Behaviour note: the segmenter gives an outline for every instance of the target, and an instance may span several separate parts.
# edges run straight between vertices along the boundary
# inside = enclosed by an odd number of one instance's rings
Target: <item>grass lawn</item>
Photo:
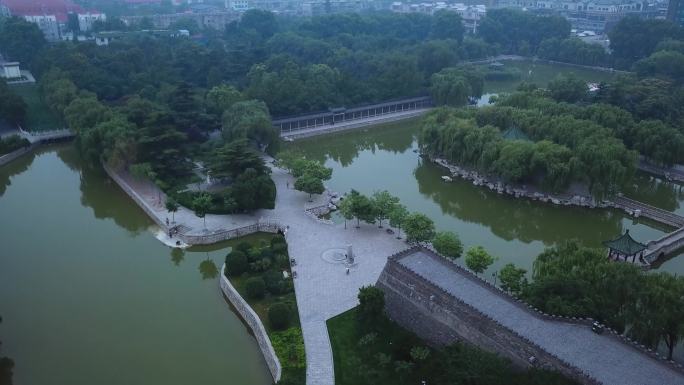
[[[332,347],[335,372],[335,385],[359,385],[363,384],[384,385],[396,385],[400,383],[391,361],[384,364],[367,361],[376,358],[382,355],[407,362],[410,358],[409,349],[414,346],[426,346],[418,337],[391,321],[377,329],[375,340],[371,343],[364,344],[359,341],[369,333],[362,331],[358,324],[356,307],[327,321],[328,330]],[[417,373],[413,373],[419,376],[422,371],[419,367]],[[420,382],[406,382],[420,384]]]
[[[34,84],[21,84],[19,85],[12,85],[11,89],[23,98],[27,105],[25,124],[23,128],[28,131],[44,131],[64,128],[57,116],[52,112],[40,97],[38,86]]]
[[[357,307],[326,321],[332,346],[336,385],[420,385],[423,381],[430,385],[567,385],[575,383],[557,373],[539,370],[521,370],[512,366],[508,361],[496,355],[469,345],[457,343],[444,349],[428,348],[420,338],[386,318],[373,328],[362,327],[357,320]]]

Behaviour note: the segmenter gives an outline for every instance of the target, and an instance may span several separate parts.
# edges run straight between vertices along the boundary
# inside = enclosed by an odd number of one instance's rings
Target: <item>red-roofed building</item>
[[[59,22],[66,22],[68,13],[82,13],[83,9],[78,5],[69,0],[0,0],[0,4],[9,9],[9,14],[17,16],[29,16],[50,15],[54,15]]]
[[[66,24],[70,13],[78,15],[80,29],[84,31],[89,30],[95,20],[106,20],[105,15],[95,11],[84,12],[83,8],[69,0],[0,0],[0,14],[22,17],[30,22],[36,23],[44,34],[47,40],[55,41],[60,39],[62,27]]]

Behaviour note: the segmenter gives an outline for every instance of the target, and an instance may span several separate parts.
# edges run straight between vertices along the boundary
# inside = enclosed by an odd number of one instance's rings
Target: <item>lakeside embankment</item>
[[[220,270],[220,288],[226,300],[230,302],[234,309],[239,313],[241,317],[250,329],[256,340],[275,383],[280,380],[282,373],[282,366],[276,354],[270,339],[260,318],[252,308],[238,292],[225,275],[225,263]]]
[[[476,171],[454,165],[441,158],[437,158],[430,160],[448,170],[451,176],[442,176],[448,181],[455,177],[472,182],[473,185],[485,187],[500,194],[505,194],[514,198],[540,201],[556,205],[581,207],[590,209],[599,208],[620,210],[636,218],[645,218],[676,230],[660,238],[647,242],[647,248],[640,256],[639,260],[633,259],[632,263],[638,264],[645,268],[650,268],[653,263],[668,254],[684,246],[684,237],[682,230],[684,223],[684,217],[631,199],[625,198],[620,194],[611,200],[606,199],[599,201],[590,196],[575,194],[554,194],[541,191],[532,187],[516,186],[504,183],[498,179],[482,175]]]

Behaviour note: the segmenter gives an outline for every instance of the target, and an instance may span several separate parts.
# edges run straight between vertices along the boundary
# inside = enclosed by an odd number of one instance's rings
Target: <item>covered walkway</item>
[[[282,136],[288,136],[302,130],[310,129],[325,126],[332,126],[352,122],[366,120],[392,114],[396,114],[425,109],[433,106],[432,99],[427,96],[404,99],[363,106],[348,108],[340,107],[317,113],[297,116],[279,118],[273,119],[273,125],[279,129]]]

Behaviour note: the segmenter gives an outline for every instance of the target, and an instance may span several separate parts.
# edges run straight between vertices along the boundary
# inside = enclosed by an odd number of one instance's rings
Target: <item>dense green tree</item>
[[[355,190],[351,190],[350,194],[344,199],[351,201],[349,202],[351,213],[357,220],[357,228],[361,227],[360,226],[360,221],[362,220],[367,223],[371,224],[375,222],[375,209],[372,202],[369,198]]]
[[[659,77],[680,84],[684,83],[684,53],[675,51],[658,51],[646,58],[639,61],[634,64],[634,69],[639,77]]]
[[[586,83],[584,80],[578,78],[571,74],[567,75],[560,75],[550,82],[549,82],[548,87],[552,98],[560,102],[574,103],[580,101],[586,97],[588,91]]]
[[[684,162],[684,134],[680,131],[658,120],[644,120],[634,125],[624,133],[623,138],[627,145],[636,150],[653,162],[667,166],[679,163]]]
[[[214,150],[207,164],[211,177],[216,179],[235,178],[246,170],[251,169],[255,170],[259,175],[270,173],[263,160],[259,154],[250,146],[246,140],[236,140]]]
[[[0,138],[0,156],[22,148],[27,148],[32,144],[28,140],[18,135],[12,135],[4,138]]]
[[[674,38],[679,39],[684,36],[681,27],[669,21],[652,19],[644,19],[634,16],[630,16],[621,19],[609,32],[610,46],[617,65],[622,68],[627,68],[636,61],[649,56],[661,41]]]
[[[243,14],[239,23],[240,28],[247,30],[254,30],[263,38],[271,37],[279,28],[278,22],[274,14],[268,11],[256,9],[250,9]]]
[[[249,168],[240,174],[231,186],[231,197],[242,211],[252,211],[261,208],[271,209],[275,206],[276,190],[275,185],[268,174],[259,174],[255,169]]]
[[[264,297],[265,293],[265,285],[264,281],[262,277],[251,277],[246,280],[245,285],[245,290],[248,298],[253,299],[260,299]]]
[[[294,184],[295,189],[309,194],[309,197],[311,200],[312,194],[321,194],[326,190],[321,179],[309,174],[306,174],[296,180]]]
[[[165,203],[165,207],[167,211],[167,212],[172,213],[172,222],[175,223],[175,212],[177,212],[180,207],[178,203],[175,199],[171,197],[167,197]]]
[[[209,90],[206,95],[206,99],[207,111],[220,117],[222,116],[223,112],[227,110],[236,103],[244,100],[244,96],[233,86],[223,84],[214,87]]]
[[[0,120],[4,120],[12,124],[19,124],[23,123],[25,117],[27,106],[22,97],[13,92],[4,80],[0,79]]]
[[[284,303],[275,303],[268,308],[268,313],[269,323],[274,330],[285,330],[289,325],[291,316],[289,306]]]
[[[231,141],[239,139],[247,139],[254,142],[269,153],[273,154],[277,151],[279,143],[279,132],[273,127],[267,107],[264,103],[255,100],[235,102],[223,115],[223,135],[225,139]]]
[[[458,43],[454,40],[431,40],[419,45],[416,53],[418,57],[418,68],[428,77],[444,68],[456,66],[458,59]]]
[[[630,336],[655,349],[660,341],[664,342],[668,350],[668,359],[671,360],[675,346],[684,336],[684,279],[667,273],[647,274],[636,297],[634,312],[630,318]]]
[[[404,225],[405,221],[409,214],[409,213],[405,205],[397,203],[389,214],[390,227],[391,226],[398,228],[398,232],[397,236],[398,240],[401,236],[401,230]]]
[[[323,180],[329,180],[332,176],[332,169],[324,166],[323,164],[315,160],[310,160],[303,157],[294,155],[294,157],[289,156],[281,157],[281,163],[288,168],[293,176],[298,178],[307,175]]]
[[[430,242],[435,237],[435,228],[434,223],[430,218],[423,214],[419,213],[410,213],[405,219],[403,224],[407,242],[418,243]]]
[[[0,20],[0,51],[10,60],[19,61],[23,67],[30,67],[36,54],[47,44],[43,34],[36,23],[32,23],[18,17],[4,18]]]
[[[76,98],[64,109],[64,118],[69,128],[80,134],[91,129],[96,125],[111,118],[111,110],[106,106],[99,102],[96,97],[88,95],[88,96]]]
[[[627,149],[617,135],[626,136],[629,132],[614,119],[625,120],[612,110],[597,106],[581,108],[562,103],[557,103],[541,96],[535,91],[522,91],[499,99],[496,105],[475,110],[435,109],[425,119],[418,139],[422,152],[432,157],[440,157],[452,162],[472,166],[483,171],[499,175],[512,182],[534,183],[555,191],[562,191],[572,182],[584,182],[592,195],[600,199],[618,192],[634,175],[636,160],[636,153]],[[514,127],[538,142],[520,140],[504,140],[500,131]],[[602,126],[587,119],[597,120],[610,127]]]
[[[196,140],[202,139],[204,134],[209,128],[209,124],[208,119],[200,107],[201,103],[190,84],[183,82],[176,87],[170,96],[169,106],[174,123],[177,129],[182,132],[186,133],[189,139]]]
[[[198,195],[193,199],[192,204],[192,208],[196,216],[203,219],[204,225],[206,229],[206,216],[211,206],[211,195],[204,193]]]
[[[188,160],[187,147],[187,135],[177,130],[176,129],[171,116],[164,112],[159,113],[155,113],[149,117],[145,126],[140,131],[140,136],[137,142],[138,152],[138,161],[150,163],[157,174],[159,179],[164,181],[168,184],[174,185],[185,179],[190,173],[192,165]]]
[[[531,174],[530,165],[535,152],[535,144],[530,142],[519,140],[503,141],[498,148],[498,156],[496,160],[491,163],[490,168],[495,174],[501,176],[506,182],[521,182]]]
[[[563,39],[570,36],[570,23],[564,18],[560,16],[548,16],[538,15],[520,10],[502,8],[504,9],[490,9],[480,25],[478,34],[486,41],[491,44],[497,44],[507,53],[518,53],[522,55],[528,55],[534,53],[543,40],[552,38]],[[525,28],[519,28],[524,24]]]
[[[86,158],[93,160],[104,160],[111,166],[116,168],[125,167],[136,162],[138,158],[138,133],[134,126],[129,122],[120,114],[113,114],[111,118],[98,123],[93,127],[80,133],[78,140],[79,148]]]
[[[606,66],[608,63],[609,55],[601,45],[589,43],[575,37],[563,39],[553,38],[546,39],[541,42],[536,55],[541,58],[556,61],[593,66]]]
[[[525,278],[526,270],[521,268],[517,268],[514,264],[508,263],[502,267],[498,274],[499,278],[501,282],[501,287],[508,292],[515,295],[520,295],[527,284],[527,279]]]
[[[72,101],[78,97],[78,90],[74,83],[70,80],[62,77],[62,73],[55,71],[47,74],[41,81],[41,86],[46,103],[58,116],[63,117],[63,113],[66,108]]]
[[[437,252],[446,257],[451,259],[455,259],[460,257],[463,251],[463,246],[458,235],[452,232],[445,231],[436,233],[432,241],[433,246]]]
[[[464,30],[463,22],[459,14],[455,12],[447,10],[442,10],[435,12],[432,18],[432,23],[430,33],[430,37],[437,39],[453,39],[459,41],[459,42],[463,40]]]
[[[348,198],[350,196],[344,196],[337,206],[345,221],[345,230],[346,228],[348,220],[352,220],[354,217],[353,204],[353,200]]]
[[[390,214],[394,209],[399,202],[399,198],[391,195],[388,191],[384,190],[382,191],[375,191],[371,198],[371,202],[374,208],[375,217],[379,223],[379,227],[382,227],[382,221],[389,218]]]
[[[465,260],[466,266],[471,270],[477,274],[484,272],[497,258],[491,255],[481,246],[470,247],[466,253]]]
[[[233,250],[226,256],[225,263],[226,274],[230,276],[238,276],[242,274],[248,270],[248,263],[247,256],[242,251],[238,250]]]
[[[359,289],[358,300],[359,298],[359,304],[357,312],[360,322],[368,326],[373,326],[371,325],[379,326],[378,323],[383,319],[384,315],[385,298],[384,293],[381,289],[373,286],[364,286]]]
[[[437,104],[453,106],[461,106],[467,104],[469,97],[479,98],[482,94],[484,85],[484,81],[483,74],[476,69],[468,67],[457,67],[453,68],[446,68],[433,75],[431,79],[431,91],[433,98]]]

